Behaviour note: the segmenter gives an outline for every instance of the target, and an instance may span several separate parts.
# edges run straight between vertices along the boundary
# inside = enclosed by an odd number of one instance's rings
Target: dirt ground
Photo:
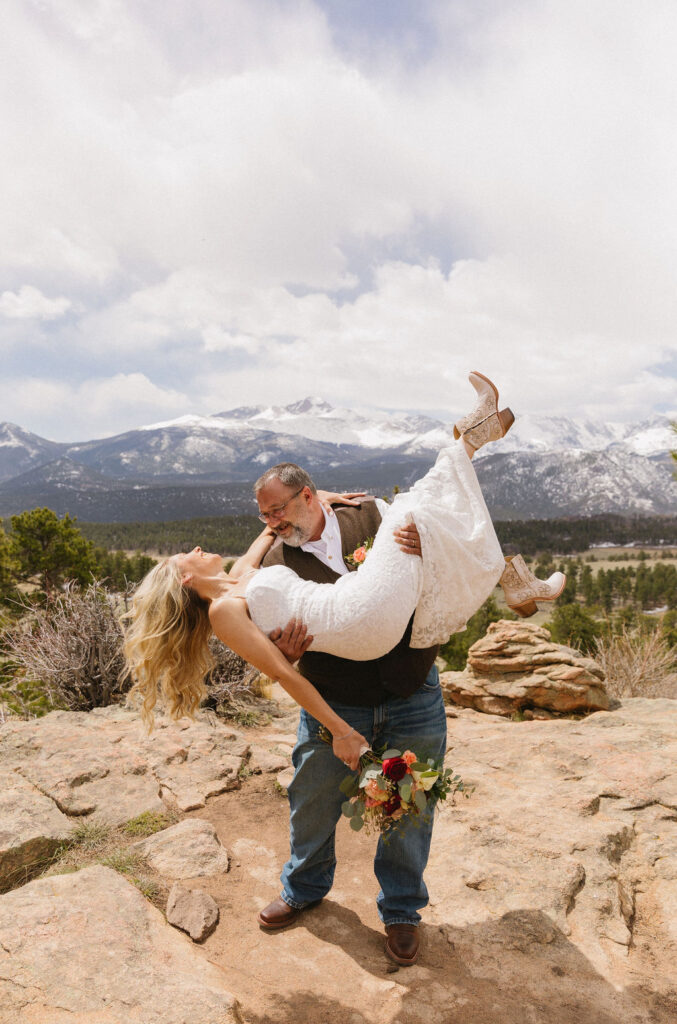
[[[193,815],[212,822],[231,859],[230,871],[220,878],[196,879],[189,886],[210,892],[220,908],[220,923],[202,947],[207,958],[224,970],[227,988],[239,999],[245,1024],[363,1024],[378,1020],[402,1024],[420,1020],[418,1014],[393,1017],[395,1006],[418,1002],[417,992],[456,984],[461,969],[445,936],[434,926],[422,927],[421,963],[409,968],[398,968],[384,954],[385,934],[374,903],[379,887],[372,868],[376,837],[354,834],[343,820],[337,830],[337,872],[332,892],[320,905],[305,912],[289,929],[269,933],[257,926],[256,913],[280,894],[279,873],[289,854],[288,800],[276,785],[274,773],[246,777],[240,789],[216,797]],[[292,710],[287,718],[274,721],[274,731],[292,731],[296,715]],[[253,743],[272,729],[246,730]]]
[[[374,905],[379,886],[372,871],[376,837],[353,833],[344,819],[337,829],[337,870],[333,890],[321,904],[304,912],[290,928],[270,933],[257,926],[256,913],[280,894],[279,874],[289,852],[288,803],[272,772],[244,777],[241,788],[214,798],[192,815],[213,822],[232,862],[225,876],[187,880],[188,887],[209,892],[221,910],[216,931],[198,949],[224,972],[224,984],[239,1002],[242,1024],[669,1024],[677,1019],[677,995],[668,995],[650,981],[654,970],[648,965],[633,977],[632,987],[599,972],[583,953],[539,911],[484,917],[457,929],[438,925],[439,915],[433,907],[423,911],[420,960],[414,967],[399,968],[384,955],[385,934]],[[296,728],[297,710],[276,686],[280,714],[267,726],[245,730],[250,742],[274,750],[278,736],[278,753]],[[660,975],[667,965],[654,964]]]

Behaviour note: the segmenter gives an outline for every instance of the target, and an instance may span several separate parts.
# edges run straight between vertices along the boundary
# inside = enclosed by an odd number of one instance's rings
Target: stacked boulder
[[[606,691],[604,672],[595,661],[570,648],[553,642],[547,629],[529,623],[501,620],[490,625],[486,635],[470,648],[465,671],[443,673],[441,679],[446,702],[488,713],[506,716],[522,713],[526,718],[609,710],[609,699]]]

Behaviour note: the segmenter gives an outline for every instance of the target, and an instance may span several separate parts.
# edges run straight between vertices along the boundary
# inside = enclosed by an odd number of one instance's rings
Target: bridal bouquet
[[[368,831],[385,833],[405,817],[412,821],[427,812],[431,812],[438,801],[446,799],[447,795],[462,792],[467,798],[472,790],[464,786],[462,778],[432,759],[420,760],[411,750],[388,749],[381,756],[370,750],[361,758],[359,775],[350,775],[339,786],[347,799],[342,805],[342,812],[350,821],[350,827],[357,832],[366,826]]]

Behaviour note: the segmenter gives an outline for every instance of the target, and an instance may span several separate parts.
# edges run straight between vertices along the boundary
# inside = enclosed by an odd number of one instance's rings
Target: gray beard
[[[299,526],[292,525],[290,535],[283,539],[283,543],[291,547],[297,548],[302,546],[307,540],[306,532]]]

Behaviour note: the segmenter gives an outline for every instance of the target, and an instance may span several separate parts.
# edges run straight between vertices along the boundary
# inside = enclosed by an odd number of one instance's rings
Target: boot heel
[[[503,437],[508,432],[514,422],[515,418],[510,408],[506,408],[498,412],[498,417],[503,433]]]
[[[539,611],[534,600],[529,602],[515,606],[507,606],[521,617],[527,618]]]

